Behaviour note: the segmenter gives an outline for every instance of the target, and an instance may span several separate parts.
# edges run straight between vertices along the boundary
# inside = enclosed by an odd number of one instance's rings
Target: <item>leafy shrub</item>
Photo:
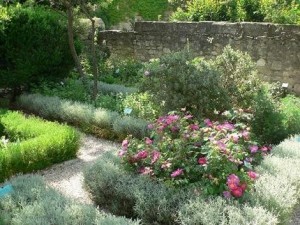
[[[136,177],[128,173],[121,167],[120,160],[109,153],[104,155],[93,165],[84,172],[84,179],[88,189],[91,193],[96,204],[102,206],[106,209],[115,214],[133,217],[137,216],[143,220],[143,224],[176,224],[176,212],[183,201],[184,202],[189,196],[189,191],[177,191],[142,177]]]
[[[216,57],[216,58],[212,63],[216,65],[217,69],[220,71],[221,81],[221,85],[227,92],[230,97],[230,101],[233,106],[241,108],[249,108],[254,104],[257,93],[261,90],[262,87],[261,82],[258,78],[256,69],[255,65],[252,61],[251,57],[246,53],[244,53],[238,50],[233,50],[230,46],[226,46],[223,50],[222,54]]]
[[[251,185],[257,176],[252,170],[254,165],[258,164],[264,155],[268,153],[270,149],[266,146],[258,147],[256,142],[250,141],[250,134],[247,127],[242,124],[233,124],[229,122],[220,123],[211,121],[207,119],[201,124],[191,119],[192,115],[188,114],[171,113],[168,115],[160,118],[153,124],[148,125],[153,131],[150,136],[145,138],[145,140],[136,140],[129,137],[124,140],[122,145],[122,149],[119,153],[126,168],[136,174],[147,175],[156,180],[163,181],[169,185],[176,186],[185,186],[193,184],[202,193],[208,195],[222,194],[222,191],[227,198],[231,197],[231,195],[237,198],[242,197],[246,190],[251,189]]]
[[[162,110],[164,113],[186,107],[190,111],[197,115],[208,117],[214,115],[214,111],[218,110],[222,111],[228,107],[229,100],[226,91],[220,86],[220,75],[215,66],[205,60],[199,59],[194,62],[192,61],[193,57],[191,53],[186,50],[166,55],[157,60],[151,61],[145,65],[144,74],[140,87],[142,91],[147,91],[155,97],[153,99],[157,105],[161,105],[163,101]]]
[[[107,83],[113,83],[122,84],[128,86],[136,86],[140,79],[139,71],[142,67],[142,63],[138,61],[136,61],[132,59],[129,59],[125,60],[112,60],[105,62],[102,66],[100,70],[101,73],[100,78],[101,81]]]
[[[216,0],[193,0],[183,4],[172,14],[170,19],[180,21],[184,20],[193,21],[228,21],[237,22],[241,21],[260,22],[286,23],[289,24],[299,24],[300,22],[299,17],[300,13],[300,9],[299,2],[296,0],[283,1],[283,0],[278,1],[270,0],[231,0],[223,2]]]
[[[69,71],[73,66],[73,62],[68,45],[67,31],[64,18],[60,14],[48,9],[41,7],[10,7],[8,11],[9,19],[3,22],[3,31],[0,35],[4,35],[3,49],[0,58],[4,59],[4,64],[0,64],[0,87],[16,87],[32,85],[42,79],[53,80],[57,80],[67,76]]]
[[[22,114],[15,112],[9,112],[1,111],[0,120],[5,129],[4,131],[11,141],[7,144],[6,148],[0,149],[1,172],[0,181],[1,181],[17,173],[24,173],[42,169],[55,163],[61,162],[76,156],[76,153],[79,147],[79,135],[75,130],[65,125],[60,125],[56,123],[43,121],[40,119],[32,117],[27,118]]]
[[[283,121],[283,116],[280,110],[280,106],[270,95],[266,90],[262,90],[258,94],[256,98],[255,104],[253,107],[253,112],[254,116],[250,123],[252,131],[258,139],[260,143],[277,144],[284,140],[284,139],[288,137],[288,134],[284,126]]]
[[[104,16],[104,20],[107,26],[114,25],[127,19],[133,19],[137,15],[141,16],[144,20],[157,20],[159,15],[163,15],[167,8],[168,4],[168,0],[158,0],[154,1],[144,0],[137,1],[133,0],[116,0],[109,4],[107,8],[99,10],[99,15],[102,19]]]
[[[171,18],[173,20],[180,20],[184,18],[191,21],[237,21],[242,19],[240,13],[241,9],[240,8],[240,4],[238,0],[232,0],[224,2],[221,2],[217,0],[193,0],[187,3],[186,11],[185,12],[181,9],[174,13]]]
[[[93,206],[80,204],[66,198],[57,192],[45,185],[41,177],[37,176],[23,176],[10,180],[14,191],[9,195],[1,199],[0,200],[0,216],[3,217],[4,224],[13,224],[17,225],[26,224],[38,225],[42,224],[73,225],[85,225],[108,224],[125,225],[138,225],[140,222],[118,217],[116,217],[105,213],[101,213],[95,208]]]
[[[282,105],[281,108],[283,115],[284,118],[283,121],[287,131],[290,134],[300,134],[300,99],[292,95],[288,95],[288,96],[280,100]]]
[[[123,97],[122,95],[121,99],[121,103],[122,107],[123,110],[127,108],[131,109],[133,111],[129,114],[137,117],[142,118],[149,121],[153,120],[158,117],[160,109],[160,107],[153,102],[153,95],[152,95],[147,92],[143,92],[145,93],[134,93]]]

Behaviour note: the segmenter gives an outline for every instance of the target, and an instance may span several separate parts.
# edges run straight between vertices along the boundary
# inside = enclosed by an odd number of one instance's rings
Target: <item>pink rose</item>
[[[242,197],[243,193],[243,189],[240,187],[238,187],[238,188],[231,191],[231,194],[235,197],[240,198],[238,197]]]
[[[194,131],[195,130],[199,130],[199,126],[196,124],[191,124],[189,127],[190,129]]]
[[[134,157],[136,160],[143,159],[147,158],[148,154],[149,153],[145,150],[138,152]]]
[[[122,143],[122,147],[123,149],[127,149],[128,145],[129,145],[129,141],[126,139],[124,139]]]
[[[183,169],[178,169],[174,171],[173,171],[171,175],[171,177],[174,177],[172,178],[179,176],[183,173]]]
[[[155,150],[155,151],[152,152],[152,157],[151,164],[154,164],[160,157],[160,152]]]
[[[249,149],[251,153],[256,153],[258,150],[258,146],[256,145],[253,145],[249,146]]]
[[[198,159],[198,163],[201,165],[206,165],[207,164],[207,160],[206,157],[201,157]]]
[[[253,180],[257,179],[258,178],[258,174],[253,171],[249,171],[247,172],[249,177]]]
[[[150,138],[146,137],[145,142],[147,145],[151,145],[153,142]]]
[[[211,127],[213,126],[213,124],[210,119],[205,119],[204,122],[206,126]]]

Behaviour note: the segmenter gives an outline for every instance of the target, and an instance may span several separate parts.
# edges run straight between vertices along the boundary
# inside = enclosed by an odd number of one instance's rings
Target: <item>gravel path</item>
[[[76,159],[70,160],[63,163],[54,165],[47,169],[37,173],[43,176],[47,184],[48,184],[63,194],[76,200],[83,203],[89,204],[93,204],[88,194],[83,187],[83,171],[86,166],[93,163],[103,152],[108,151],[115,151],[119,148],[118,144],[113,142],[102,139],[99,139],[92,136],[83,134],[82,142]]]

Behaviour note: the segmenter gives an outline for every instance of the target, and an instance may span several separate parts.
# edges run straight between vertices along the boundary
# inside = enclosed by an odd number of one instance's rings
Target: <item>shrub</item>
[[[182,207],[179,212],[179,216],[180,224],[185,225],[207,224],[208,225],[231,224],[238,224],[242,225],[259,224],[273,225],[278,224],[278,220],[275,215],[269,212],[261,206],[250,206],[246,204],[244,205],[238,205],[233,202],[229,202],[219,197],[218,198],[205,200],[205,199],[198,198],[191,200]]]
[[[230,46],[226,46],[223,50],[222,54],[216,57],[216,59],[212,61],[212,64],[215,64],[217,68],[220,72],[221,80],[221,86],[225,89],[227,93],[230,97],[230,101],[232,105],[238,108],[249,108],[254,104],[257,93],[262,89],[262,82],[258,78],[256,69],[255,65],[252,61],[251,57],[246,53],[244,53],[238,50],[233,50]]]
[[[146,126],[147,122],[144,120],[127,116],[122,117],[116,112],[100,108],[96,108],[92,105],[61,99],[57,97],[49,97],[36,94],[31,94],[27,95],[21,95],[18,101],[18,105],[19,107],[30,111],[46,118],[63,121],[78,126],[87,132],[91,132],[97,134],[102,135],[107,138],[116,138],[116,136],[120,139],[130,134],[136,137],[140,137],[146,134]]]
[[[42,79],[53,80],[57,80],[67,76],[69,71],[73,66],[73,62],[68,45],[67,31],[65,23],[65,18],[58,13],[46,8],[37,6],[33,8],[29,7],[20,7],[10,7],[8,11],[9,19],[5,20],[3,24],[3,31],[0,35],[3,34],[5,38],[3,44],[4,48],[0,57],[4,59],[4,64],[0,64],[0,86],[17,88],[34,84]]]
[[[214,115],[214,110],[219,110],[221,111],[227,108],[230,103],[226,91],[220,86],[220,75],[218,72],[216,67],[202,59],[199,59],[194,62],[192,61],[193,57],[191,53],[186,50],[166,55],[157,60],[152,61],[145,65],[144,74],[140,87],[142,91],[149,91],[154,97],[153,99],[158,106],[163,102],[162,109],[164,113],[186,107],[190,111],[197,115],[205,116],[206,117]]]
[[[76,153],[79,147],[79,135],[75,130],[65,125],[60,125],[56,123],[43,121],[40,119],[32,117],[27,118],[22,114],[15,112],[9,112],[1,111],[0,120],[1,123],[4,127],[4,133],[9,137],[10,141],[5,148],[2,148],[0,152],[1,169],[0,181],[1,181],[17,173],[24,173],[42,169],[53,164],[67,160],[76,156]]]
[[[11,182],[14,191],[10,194],[0,200],[0,216],[3,217],[4,224],[13,224],[17,225],[26,224],[38,225],[42,224],[73,225],[83,225],[110,224],[138,225],[139,221],[134,221],[127,219],[110,215],[105,213],[101,213],[95,208],[93,206],[80,204],[66,198],[57,192],[45,185],[41,177],[35,176],[24,176],[15,178]]]
[[[119,136],[120,138],[124,137],[123,138],[127,136],[127,134],[131,134],[136,137],[139,138],[143,138],[147,133],[147,123],[145,120],[132,117],[128,116],[124,116],[122,117],[116,118],[113,125],[113,129]]]
[[[260,143],[277,144],[284,140],[284,139],[288,137],[288,134],[284,126],[283,121],[283,116],[280,110],[280,106],[270,95],[266,90],[261,90],[258,94],[255,100],[255,103],[253,107],[253,114],[254,116],[250,123],[252,132],[253,132]]]
[[[254,165],[258,164],[264,155],[268,153],[270,149],[266,146],[258,147],[256,142],[251,141],[247,126],[239,124],[212,122],[207,118],[203,123],[199,123],[191,119],[193,115],[187,114],[180,114],[172,112],[168,115],[160,118],[153,124],[148,125],[153,131],[150,136],[142,140],[136,140],[129,137],[124,140],[122,145],[122,149],[119,153],[126,168],[136,174],[147,175],[156,180],[163,181],[169,185],[180,187],[192,185],[205,195],[214,195],[223,193],[228,198],[232,196],[238,198],[242,197],[245,191],[251,189],[251,185],[257,176],[252,170]]]
[[[176,213],[181,203],[187,199],[189,195],[189,191],[177,191],[142,177],[136,177],[126,172],[120,165],[120,161],[117,157],[108,153],[100,157],[98,161],[84,172],[84,179],[88,189],[91,193],[96,204],[102,206],[115,214],[133,217],[137,216],[143,220],[143,224],[176,224]]]
[[[136,117],[145,119],[145,120],[149,121],[153,120],[158,117],[160,111],[160,107],[153,102],[153,95],[148,93],[149,92],[146,92],[142,93],[134,93],[123,97],[122,95],[121,100],[121,105],[123,110],[127,108],[131,109],[133,111],[129,114]]]
[[[287,97],[281,99],[281,108],[283,116],[284,117],[283,122],[285,126],[288,133],[291,134],[300,134],[300,99],[292,95],[288,95]]]

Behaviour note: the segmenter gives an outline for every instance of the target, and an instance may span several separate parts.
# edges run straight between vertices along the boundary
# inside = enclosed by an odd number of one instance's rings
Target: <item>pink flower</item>
[[[148,154],[149,153],[145,150],[139,152],[133,157],[137,160],[143,159],[147,158]]]
[[[234,129],[234,125],[228,122],[225,122],[222,126],[222,128],[227,130],[232,131]]]
[[[153,171],[150,167],[141,167],[138,171],[140,174],[145,175],[151,174]]]
[[[121,150],[118,152],[118,156],[122,157],[123,156],[128,152],[125,150]]]
[[[206,126],[211,127],[213,126],[213,124],[210,119],[205,119],[204,122]]]
[[[122,147],[123,149],[127,149],[128,145],[129,145],[129,141],[126,139],[124,139],[122,143]]]
[[[256,153],[258,150],[258,146],[256,145],[253,145],[249,146],[249,149],[251,153]]]
[[[220,150],[221,150],[225,151],[227,147],[225,143],[224,144],[221,140],[217,142],[217,144]]]
[[[166,161],[164,163],[163,161],[161,168],[164,169],[170,168],[172,164],[170,162]]]
[[[206,165],[207,164],[207,160],[206,157],[201,157],[198,159],[198,163],[201,165]]]
[[[243,130],[245,131],[241,131],[243,132],[241,133],[243,138],[246,140],[249,140],[250,136],[250,134],[247,130]]]
[[[188,114],[189,115],[185,115],[184,118],[187,119],[192,119],[194,117],[192,115]]]
[[[230,192],[228,191],[224,191],[223,194],[224,197],[227,198],[231,198],[232,196]]]
[[[263,148],[262,146],[260,150],[264,152],[268,151],[270,149],[266,146],[263,146]]]
[[[155,151],[152,152],[152,157],[151,164],[154,164],[160,157],[160,152],[155,150]]]
[[[189,127],[190,129],[194,131],[195,130],[199,130],[199,126],[196,124],[191,124]]]
[[[150,128],[150,130],[154,128],[154,125],[153,124],[148,124],[147,126],[149,130]]]
[[[258,178],[258,174],[253,171],[249,171],[247,172],[249,177],[253,180],[257,179]]]
[[[147,145],[151,145],[153,142],[150,138],[146,137],[145,142]]]
[[[240,186],[244,192],[247,188],[247,184],[246,183],[242,183]]]
[[[173,126],[170,128],[173,133],[180,131],[178,130],[180,129],[176,126]]]
[[[231,135],[231,137],[234,143],[237,143],[239,139],[239,138],[238,134],[235,133]]]
[[[178,169],[172,172],[171,177],[174,177],[172,178],[179,176],[183,173],[183,169],[179,169],[178,167]]]
[[[227,183],[231,183],[232,182],[238,184],[239,184],[240,180],[238,176],[234,174],[232,174],[228,176],[227,179]]]
[[[235,197],[240,198],[238,197],[242,197],[243,193],[243,189],[240,187],[238,187],[238,188],[231,191],[231,194]]]

